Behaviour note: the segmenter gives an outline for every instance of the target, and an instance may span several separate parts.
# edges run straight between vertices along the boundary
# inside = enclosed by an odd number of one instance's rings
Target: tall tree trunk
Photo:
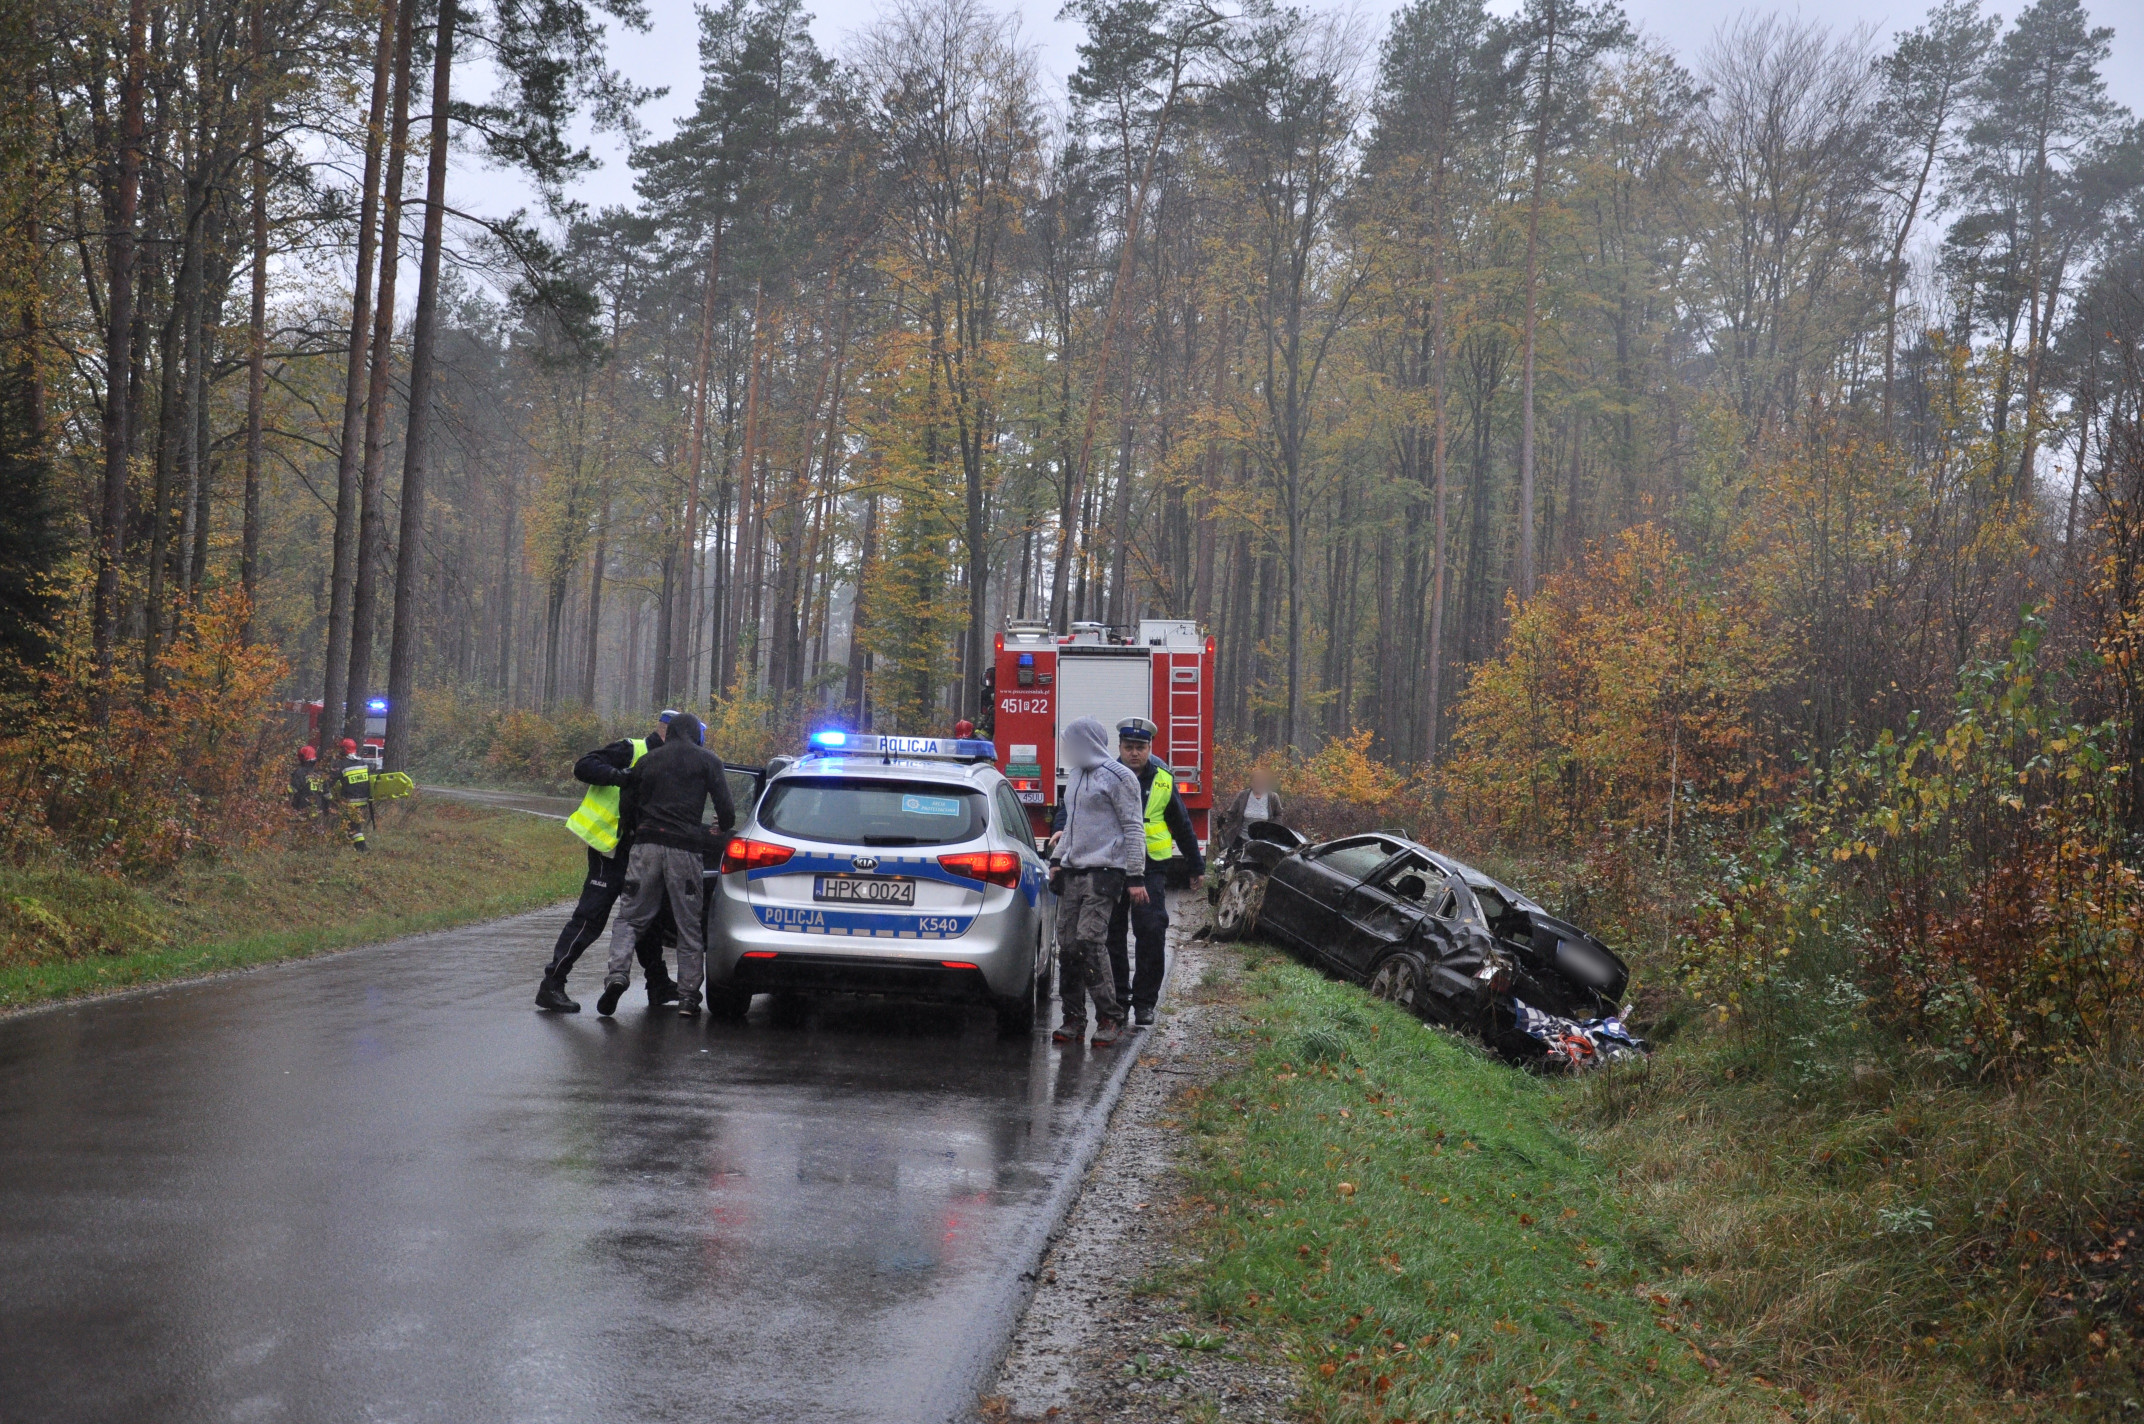
[[[1534,593],[1536,568],[1534,531],[1535,471],[1535,383],[1538,304],[1538,229],[1545,184],[1546,151],[1551,109],[1556,27],[1559,16],[1554,0],[1550,0],[1542,72],[1540,106],[1535,127],[1531,184],[1525,247],[1522,334],[1522,414],[1518,506],[1518,587],[1521,601],[1530,599]]]
[[[144,687],[155,688],[164,624],[167,574],[170,564],[170,507],[181,449],[192,444],[186,426],[181,378],[184,370],[183,345],[187,313],[196,301],[198,252],[188,224],[180,244],[179,268],[168,311],[160,332],[158,360],[158,426],[150,507],[147,581],[140,651]]]
[[[868,656],[864,641],[867,619],[866,590],[871,583],[877,554],[879,503],[874,493],[867,500],[859,551],[858,571],[852,608],[844,699],[852,725],[860,730],[866,728],[865,701],[867,689],[865,662]]]
[[[718,216],[712,235],[703,287],[692,390],[692,404],[689,440],[684,468],[688,482],[685,525],[686,535],[684,593],[688,605],[685,618],[672,617],[674,646],[669,655],[675,664],[682,664],[687,646],[696,644],[694,633],[696,626],[690,606],[697,589],[692,575],[699,536],[699,502],[709,384],[712,362],[712,342],[722,250],[723,224]]]
[[[401,0],[397,21],[393,67],[393,99],[387,139],[387,165],[382,204],[378,289],[369,354],[370,362],[359,495],[359,534],[355,560],[345,736],[362,742],[367,718],[377,618],[378,570],[386,537],[383,480],[396,306],[403,185],[408,143],[411,68],[416,0]]]
[[[92,612],[92,647],[98,686],[95,720],[102,724],[109,716],[120,598],[120,572],[124,547],[129,461],[133,440],[134,302],[137,216],[144,130],[143,102],[147,0],[129,0],[120,102],[121,114],[107,242],[107,388],[103,415],[104,465],[98,537],[97,573]]]
[[[357,269],[354,281],[338,465],[321,725],[324,735],[345,723],[346,678],[352,623],[353,568],[358,532],[358,502],[363,436],[382,151],[395,44],[398,0],[382,0],[367,129],[358,228]]]
[[[1432,253],[1433,430],[1432,441],[1433,527],[1425,721],[1422,738],[1425,760],[1435,765],[1441,749],[1441,702],[1448,553],[1449,318],[1443,259],[1441,218]]]
[[[253,67],[249,78],[253,87],[249,141],[251,189],[251,301],[248,330],[247,393],[240,563],[240,582],[247,609],[241,637],[247,644],[253,640],[261,526],[261,490],[264,443],[267,260],[268,256],[266,122],[267,84],[264,10],[267,0],[254,0],[250,21]]]
[[[441,0],[430,99],[431,111],[425,217],[409,376],[408,423],[405,440],[396,571],[394,618],[390,649],[386,767],[392,770],[406,769],[419,615],[419,587],[437,323],[437,305],[443,229],[449,134],[448,104],[452,64],[456,0]]]
[[[1097,354],[1097,367],[1086,407],[1077,454],[1068,477],[1071,483],[1064,505],[1084,505],[1083,494],[1103,393],[1107,388],[1110,363],[1122,308],[1133,274],[1137,238],[1143,210],[1180,83],[1183,54],[1179,50],[1172,71],[1171,80],[1127,215],[1123,245]],[[1053,576],[1052,616],[1058,619],[1058,632],[1068,631],[1063,616],[1066,568],[1071,556],[1072,532],[1061,520],[1056,570]]]
[[[744,662],[740,673],[739,662],[746,629],[747,604],[756,620],[757,599],[751,596],[753,553],[757,543],[755,497],[759,439],[761,388],[760,372],[764,331],[764,288],[763,283],[754,299],[746,381],[734,541],[726,607],[728,624],[723,641],[722,691],[730,694],[740,676],[748,681],[754,673],[753,662]],[[757,644],[755,620],[753,641],[755,658]]]

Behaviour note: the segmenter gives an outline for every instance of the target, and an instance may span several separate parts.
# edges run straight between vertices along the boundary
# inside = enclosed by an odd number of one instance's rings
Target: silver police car
[[[803,757],[769,769],[763,790],[709,880],[707,955],[708,1003],[714,1012],[741,1018],[755,993],[853,993],[989,1003],[1006,1034],[1029,1033],[1046,1010],[1054,960],[1054,910],[1045,861],[1032,838],[1025,810],[996,765],[992,743],[983,740],[898,737],[832,731],[816,733]]]

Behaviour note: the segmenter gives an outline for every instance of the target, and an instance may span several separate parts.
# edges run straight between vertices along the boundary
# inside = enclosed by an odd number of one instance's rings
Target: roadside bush
[[[1745,848],[1716,856],[1686,926],[1681,967],[1686,986],[1725,1017],[1745,1007],[1814,946],[1848,944],[1860,961],[1857,970],[1891,1022],[1961,1068],[2017,1070],[2103,1057],[2128,1045],[2144,983],[2144,884],[2121,826],[2122,766],[2114,726],[2080,724],[2050,691],[2039,667],[2040,627],[2028,617],[2004,660],[1964,668],[1951,718],[1940,732],[1915,724],[1903,740],[1885,732],[1864,748],[1843,748],[1828,769],[1815,769],[1794,804]]]
[[[1582,844],[1604,834],[1641,833],[1667,854],[1680,826],[1745,817],[1777,793],[1782,781],[1760,723],[1760,698],[1780,678],[1785,653],[1757,602],[1705,580],[1664,530],[1644,524],[1595,549],[1580,566],[1548,578],[1535,598],[1513,607],[1506,652],[1479,667],[1459,700],[1454,751],[1438,782],[1449,813],[1495,831],[1513,844]]]
[[[288,671],[274,648],[242,640],[246,611],[242,596],[232,591],[213,594],[187,620],[156,663],[156,677],[149,687],[124,679],[100,690],[83,636],[71,636],[55,666],[40,671],[37,692],[17,702],[7,720],[11,735],[0,741],[0,843],[15,864],[55,851],[87,866],[134,874],[167,870],[188,856],[213,855],[255,843],[281,826],[282,741],[273,693]],[[114,709],[100,724],[96,708],[107,699]]]

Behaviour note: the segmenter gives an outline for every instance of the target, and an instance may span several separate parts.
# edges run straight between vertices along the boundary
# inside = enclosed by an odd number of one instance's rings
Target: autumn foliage
[[[34,690],[9,708],[0,745],[0,848],[18,864],[36,855],[56,853],[85,866],[134,874],[167,869],[188,856],[211,855],[259,840],[284,822],[279,795],[285,743],[273,696],[287,669],[275,648],[243,639],[247,610],[238,592],[210,593],[155,662],[155,677],[122,690],[107,720],[99,720],[100,693],[83,639],[71,640],[53,666],[39,671]]]
[[[1524,843],[1574,844],[1602,834],[1637,834],[1658,849],[1670,847],[1677,822],[1745,818],[1780,786],[1776,741],[1763,735],[1762,697],[1780,677],[1783,648],[1762,612],[1702,575],[1666,531],[1649,523],[1626,531],[1582,563],[1547,580],[1536,598],[1514,609],[1507,651],[1478,670],[1458,706],[1457,748],[1442,783],[1457,815]]]

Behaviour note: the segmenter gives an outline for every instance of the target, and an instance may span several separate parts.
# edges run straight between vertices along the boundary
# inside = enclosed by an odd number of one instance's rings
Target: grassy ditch
[[[2114,1063],[2074,1067],[2014,1083],[1975,1081],[1884,1035],[1848,1025],[1771,1044],[1752,1036],[1716,1035],[1577,1090],[1597,1147],[1621,1167],[1632,1217],[1656,1235],[1658,1251],[1704,1311],[1723,1357],[1788,1382],[1808,1397],[1807,1418],[1908,1421],[2134,1418],[2144,1413],[2144,1075]]]
[[[1779,1404],[1762,1382],[1729,1378],[1670,1278],[1632,1240],[1608,1170],[1564,1127],[1570,1090],[1498,1064],[1465,1042],[1253,945],[1243,1016],[1256,1042],[1251,1066],[1195,1097],[1191,1204],[1199,1213],[1199,1309],[1271,1341],[1294,1365],[1304,1386],[1299,1409],[1314,1421],[1709,1418],[1771,1418]]]
[[[1240,1008],[1251,1064],[1189,1102],[1196,1263],[1183,1287],[1198,1311],[1285,1356],[1296,1370],[1302,1416],[1326,1424],[1378,1421],[1564,1419],[1902,1424],[2132,1418],[2144,1408],[2144,1075],[2108,1064],[2008,1084],[1974,1081],[1860,1021],[1842,993],[1830,1028],[1809,1021],[1787,1036],[1696,1032],[1643,1064],[1573,1082],[1529,1076],[1264,947],[1247,945]]]
[[[309,830],[293,832],[273,845],[181,869],[152,883],[131,883],[56,866],[0,867],[0,1010],[302,956],[528,910],[574,894],[585,865],[579,846],[557,822],[522,814],[420,798],[383,807],[371,851],[361,854]]]

